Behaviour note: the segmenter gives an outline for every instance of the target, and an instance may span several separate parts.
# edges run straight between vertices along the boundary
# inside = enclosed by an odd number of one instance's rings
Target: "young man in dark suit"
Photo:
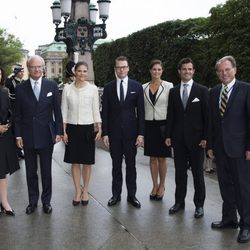
[[[143,146],[144,124],[144,101],[142,85],[136,81],[128,78],[129,67],[127,57],[121,56],[115,60],[115,65],[114,69],[116,74],[116,79],[105,85],[103,95],[102,111],[103,129],[103,140],[105,145],[110,148],[110,152],[112,160],[112,178],[112,193],[113,195],[108,202],[108,206],[112,206],[121,200],[122,182],[122,165],[123,157],[125,157],[126,169],[127,200],[130,203],[135,207],[140,208],[141,204],[135,196],[137,188],[136,183],[136,164],[135,159],[137,150],[136,146]]]
[[[175,204],[169,209],[169,214],[174,214],[185,208],[185,200],[187,189],[187,171],[190,165],[194,183],[194,198],[195,210],[194,217],[199,218],[203,217],[204,213],[203,207],[205,198],[205,187],[203,171],[204,149],[206,146],[208,122],[208,89],[205,87],[193,81],[193,76],[195,72],[194,64],[190,58],[183,58],[178,65],[178,72],[181,79],[181,83],[170,90],[167,117],[166,146],[173,146],[174,152],[175,174],[176,189],[175,194]]]
[[[210,92],[210,124],[209,128],[208,153],[211,158],[215,157],[216,161],[217,171],[220,190],[223,201],[222,212],[222,221],[217,221],[212,223],[211,227],[215,229],[232,228],[236,228],[240,225],[240,231],[237,240],[240,243],[247,243],[250,239],[250,167],[249,163],[250,157],[250,84],[235,79],[236,71],[236,60],[231,56],[226,56],[216,61],[216,71],[219,78],[222,83],[213,88]],[[237,218],[237,210],[240,216],[239,225]]]
[[[48,214],[52,212],[51,202],[52,188],[51,166],[53,147],[55,142],[59,142],[63,133],[62,116],[60,106],[58,87],[56,83],[45,78],[43,78],[44,60],[39,56],[31,56],[27,62],[27,66],[30,78],[16,87],[15,92],[16,101],[15,120],[15,131],[17,146],[24,149],[25,156],[26,174],[29,198],[29,204],[26,209],[26,213],[29,214],[33,213],[36,209],[39,197],[39,190],[37,170],[37,157],[39,154],[41,173],[43,191],[41,197],[44,212]]]

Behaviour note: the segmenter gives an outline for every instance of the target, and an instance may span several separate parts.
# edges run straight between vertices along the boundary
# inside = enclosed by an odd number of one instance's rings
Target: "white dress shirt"
[[[39,90],[39,94],[41,92],[41,88],[42,78],[41,76],[38,80],[35,80],[31,78],[30,79],[31,84],[32,88],[33,91],[34,87],[36,81],[38,83],[36,83]]]
[[[193,83],[193,79],[189,80],[190,81],[183,83],[185,82],[181,82],[180,92],[181,100],[183,96],[183,92],[184,86],[182,85],[187,84],[186,88],[187,88],[188,97],[189,97]]]
[[[65,84],[62,95],[62,104],[61,106],[62,110],[63,122],[66,123],[76,125],[87,125],[97,123],[101,123],[101,120],[99,108],[99,96],[97,87],[93,84],[88,83],[84,87],[80,88],[76,88],[74,81],[72,84]]]
[[[236,80],[234,77],[233,81],[228,84],[227,83],[228,90],[228,94],[227,92],[228,100],[230,96],[234,85]],[[222,88],[221,89],[219,101],[219,104],[220,106],[221,96],[224,90],[224,85],[222,82]]]
[[[117,78],[116,84],[117,88],[117,94],[119,101],[120,99],[120,87],[121,81],[123,81],[122,85],[123,84],[124,95],[124,99],[125,101],[128,87],[128,77],[123,78],[125,79],[121,79]]]

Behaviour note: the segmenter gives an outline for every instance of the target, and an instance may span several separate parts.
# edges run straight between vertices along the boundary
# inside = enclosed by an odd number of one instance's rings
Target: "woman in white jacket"
[[[144,147],[144,155],[150,156],[150,168],[153,185],[152,190],[150,194],[150,200],[162,200],[165,190],[165,179],[167,171],[167,166],[166,157],[171,157],[171,149],[165,145],[165,131],[167,112],[168,100],[169,92],[173,85],[172,83],[162,80],[161,78],[163,71],[163,66],[161,60],[153,60],[150,64],[151,81],[147,83],[143,84],[144,93],[145,115],[145,124]]]

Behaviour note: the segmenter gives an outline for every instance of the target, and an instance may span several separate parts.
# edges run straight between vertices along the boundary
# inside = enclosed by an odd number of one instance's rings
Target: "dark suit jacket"
[[[244,156],[245,151],[250,149],[250,85],[246,83],[236,80],[235,85],[234,85],[230,96],[228,102],[223,118],[221,116],[219,110],[219,105],[220,95],[222,84],[218,85],[211,90],[209,95],[210,99],[210,116],[209,137],[208,148],[213,149],[215,153],[219,150],[223,144],[226,154],[230,157],[240,157]]]
[[[8,89],[1,87],[0,88],[0,124],[12,123],[11,122],[11,117],[10,104],[8,92]]]
[[[171,142],[173,147],[177,147],[179,144],[183,145],[183,143],[189,148],[191,148],[198,145],[202,139],[207,140],[208,120],[208,89],[200,84],[193,82],[187,104],[186,109],[184,110],[180,94],[180,84],[176,86],[170,90],[168,107],[167,118],[167,125],[166,134],[167,138],[171,138]]]
[[[116,80],[114,80],[109,83],[104,87],[103,98],[102,110],[102,114],[103,136],[108,135],[110,139],[120,139],[122,135],[126,139],[135,139],[139,135],[144,135],[144,102],[142,85],[134,80],[128,79],[128,87],[127,91],[126,98],[123,104],[121,105],[117,95]],[[120,133],[123,128],[123,134]]]
[[[29,148],[35,148],[37,149],[46,147],[52,144],[54,139],[55,135],[63,135],[62,116],[60,107],[59,94],[58,87],[56,83],[47,79],[43,78],[42,81],[39,101],[38,102],[33,92],[30,80],[24,82],[17,86],[15,90],[16,98],[15,126],[15,137],[22,137],[24,142],[24,147]]]

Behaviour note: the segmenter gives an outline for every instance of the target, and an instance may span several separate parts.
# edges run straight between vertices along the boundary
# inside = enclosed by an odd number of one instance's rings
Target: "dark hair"
[[[2,75],[0,83],[1,88],[3,86],[4,86],[6,78],[6,74],[4,69],[1,67],[0,66],[0,70]]]
[[[184,58],[180,60],[178,64],[178,70],[180,70],[183,64],[186,64],[191,63],[192,64],[194,69],[195,69],[195,66],[191,58]]]
[[[234,69],[235,67],[236,69],[236,61],[234,57],[230,55],[226,56],[225,56],[220,59],[218,59],[215,65],[215,69],[217,70],[219,64],[223,63],[221,62],[229,61]]]
[[[161,60],[155,59],[151,61],[149,67],[149,69],[151,69],[155,66],[153,65],[157,65],[156,64],[161,66],[163,70],[163,64]]]
[[[127,57],[123,56],[120,56],[115,59],[115,64],[116,66],[116,62],[119,61],[126,61],[128,64],[128,60]]]
[[[77,70],[77,68],[83,65],[83,66],[87,67],[88,70],[88,64],[84,61],[80,61],[78,62],[77,62],[75,66],[75,70]]]

